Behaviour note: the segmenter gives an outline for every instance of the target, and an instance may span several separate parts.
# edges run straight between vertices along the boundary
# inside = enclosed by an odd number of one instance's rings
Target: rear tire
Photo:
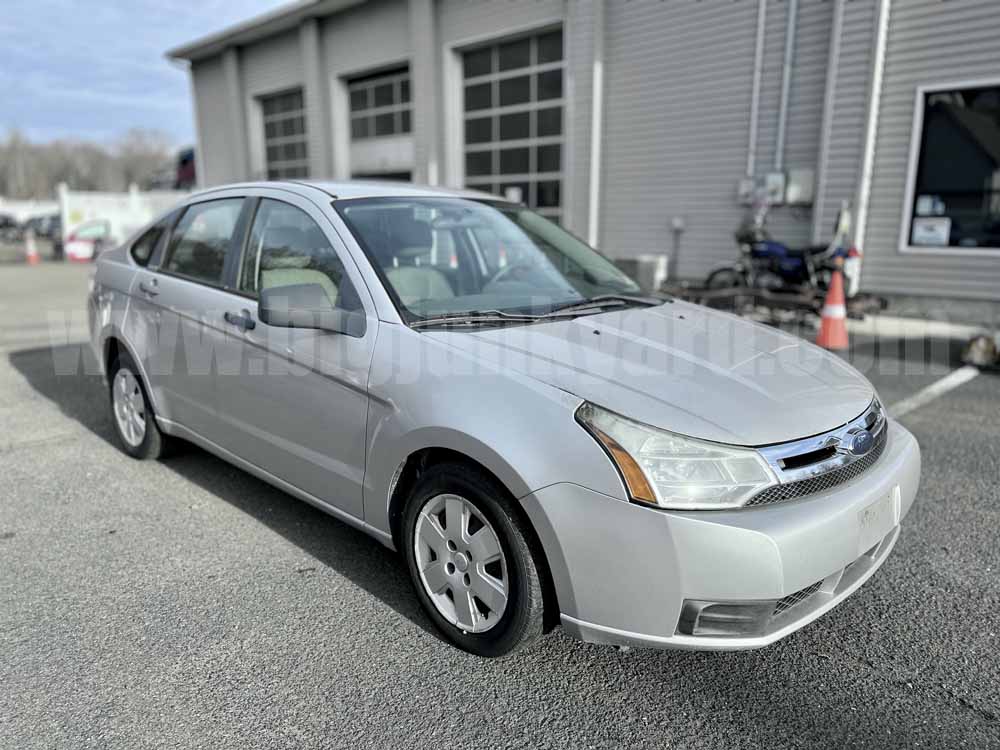
[[[705,287],[710,290],[734,288],[746,285],[746,281],[742,273],[732,268],[722,268],[714,271],[709,274],[705,283]]]
[[[484,657],[501,657],[531,643],[543,633],[544,609],[542,575],[545,568],[530,550],[531,533],[505,489],[486,473],[458,462],[432,466],[418,478],[403,514],[403,552],[418,598],[428,616],[445,638],[463,650]]]
[[[127,352],[121,352],[108,370],[109,402],[112,421],[120,448],[131,457],[141,460],[157,459],[166,456],[170,447],[170,439],[161,432],[156,422],[155,415],[137,366]]]

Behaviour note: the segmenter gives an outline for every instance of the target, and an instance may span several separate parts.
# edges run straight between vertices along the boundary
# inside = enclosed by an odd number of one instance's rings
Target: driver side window
[[[243,260],[239,286],[240,291],[256,296],[264,289],[275,287],[303,284],[317,284],[322,287],[333,307],[348,310],[361,310],[360,300],[344,270],[341,260],[318,225],[303,211],[291,205],[270,199],[262,199],[258,207]]]

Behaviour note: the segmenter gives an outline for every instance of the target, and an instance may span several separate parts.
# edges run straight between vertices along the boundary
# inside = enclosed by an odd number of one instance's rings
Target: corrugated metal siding
[[[411,55],[408,6],[404,0],[377,0],[323,19],[321,33],[327,69],[331,76],[337,77],[354,74],[400,62],[406,62]]]
[[[310,18],[300,26],[299,40],[303,69],[304,91],[306,106],[308,151],[311,178],[328,179],[332,177],[332,144],[330,138],[330,91],[325,66],[325,59],[318,21]]]
[[[199,145],[197,170],[200,185],[209,186],[231,181],[246,157],[236,153],[234,140],[229,136],[234,126],[230,116],[224,67],[221,56],[194,63],[191,68],[197,120],[196,125]]]
[[[611,255],[623,258],[672,248],[671,219],[677,215],[685,220],[677,272],[682,277],[701,277],[717,264],[733,259],[737,252],[732,236],[745,211],[736,201],[736,184],[745,171],[756,26],[757,3],[712,2],[669,4],[654,2],[609,3],[606,42],[607,62],[604,207],[602,245]],[[786,142],[785,167],[815,167],[823,102],[825,69],[832,12],[830,3],[801,2]],[[786,2],[769,2],[758,136],[757,174],[762,176],[773,167],[787,11]],[[774,210],[769,223],[776,238],[792,243],[808,241],[811,215],[808,208]]]
[[[346,91],[342,89],[345,79],[389,66],[410,65],[412,70],[412,44],[410,34],[410,17],[408,3],[404,0],[376,0],[323,19],[320,32],[324,57],[325,86],[338,85],[342,90],[342,97],[334,96],[330,115],[331,138],[334,143],[342,143],[341,158],[349,163],[350,147],[350,116]],[[346,175],[355,168],[342,162],[338,167],[340,174]],[[417,129],[418,124],[415,117],[413,127]]]
[[[569,110],[565,118],[565,135],[566,139],[564,173],[563,226],[585,239],[587,234],[590,174],[591,132],[593,87],[592,72],[594,45],[595,8],[593,2],[575,2],[568,5],[564,31],[564,47],[566,59],[565,82]]]
[[[241,59],[244,91],[247,98],[275,92],[303,84],[303,70],[297,31],[291,31],[247,46],[242,49]]]
[[[796,22],[794,53],[785,144],[784,169],[817,167],[833,3],[800,0]],[[786,0],[768,2],[756,167],[757,176],[761,179],[774,168],[786,32],[789,8]],[[776,239],[791,245],[810,244],[812,215],[809,207],[773,207],[768,218],[768,228]]]
[[[500,36],[510,29],[525,27],[563,18],[565,11],[565,0],[440,0],[438,8],[439,44],[457,44],[473,38],[488,38],[493,34]]]
[[[862,283],[869,289],[894,293],[993,299],[1000,299],[1000,256],[965,256],[947,253],[929,255],[898,252],[909,154],[915,92],[918,85],[950,82],[1000,76],[1000,14],[996,0],[971,0],[943,3],[938,0],[906,0],[892,5],[868,225]]]
[[[307,135],[310,159],[314,153],[316,134],[308,127],[323,118],[317,108],[316,98],[307,95],[304,69],[300,44],[300,31],[292,30],[243,47],[240,56],[245,117],[249,120],[247,124],[248,149],[251,154],[260,154],[251,168],[253,178],[264,178],[263,135],[261,123],[252,121],[256,109],[253,105],[254,100],[263,95],[275,93],[292,88],[302,87],[306,111]]]
[[[845,2],[840,47],[840,53],[835,82],[833,111],[826,171],[826,195],[823,205],[816,207],[821,213],[820,224],[824,232],[831,231],[843,200],[855,204],[863,153],[876,17],[876,0],[852,0]]]
[[[736,254],[731,234],[743,211],[735,203],[735,187],[745,167],[756,22],[756,3],[697,3],[665,5],[660,2],[609,3],[607,7],[603,210],[600,246],[613,257],[628,257],[671,249],[671,217],[682,216],[685,222],[677,273],[682,276],[702,276],[711,266]]]

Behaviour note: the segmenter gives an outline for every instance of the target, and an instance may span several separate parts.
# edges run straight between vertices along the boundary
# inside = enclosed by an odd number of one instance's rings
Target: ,
[[[449,641],[480,656],[502,656],[558,625],[586,641],[665,648],[736,649],[764,646],[800,628],[852,594],[888,558],[918,489],[921,456],[914,437],[886,414],[871,384],[845,362],[791,336],[729,315],[672,300],[649,297],[602,255],[531,209],[481,193],[379,183],[268,182],[225,186],[200,193],[99,258],[88,306],[92,344],[109,382],[109,405],[122,450],[136,458],[159,457],[178,439],[188,440],[370,534],[404,556],[423,610]]]

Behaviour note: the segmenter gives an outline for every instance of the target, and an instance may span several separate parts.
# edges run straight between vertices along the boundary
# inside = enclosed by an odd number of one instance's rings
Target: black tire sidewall
[[[481,656],[493,657],[502,656],[517,648],[528,634],[531,619],[541,614],[532,611],[531,586],[539,587],[539,601],[536,606],[540,605],[540,587],[537,570],[526,540],[518,529],[512,512],[504,506],[507,500],[505,491],[479,472],[459,465],[441,465],[430,468],[417,482],[406,506],[403,519],[403,553],[418,597],[425,611],[437,628],[450,641],[462,649]],[[454,494],[463,497],[475,506],[491,524],[496,533],[507,562],[508,600],[506,609],[497,625],[482,633],[466,633],[446,620],[438,611],[425,590],[420,578],[414,548],[415,524],[420,511],[429,500],[441,494]]]

